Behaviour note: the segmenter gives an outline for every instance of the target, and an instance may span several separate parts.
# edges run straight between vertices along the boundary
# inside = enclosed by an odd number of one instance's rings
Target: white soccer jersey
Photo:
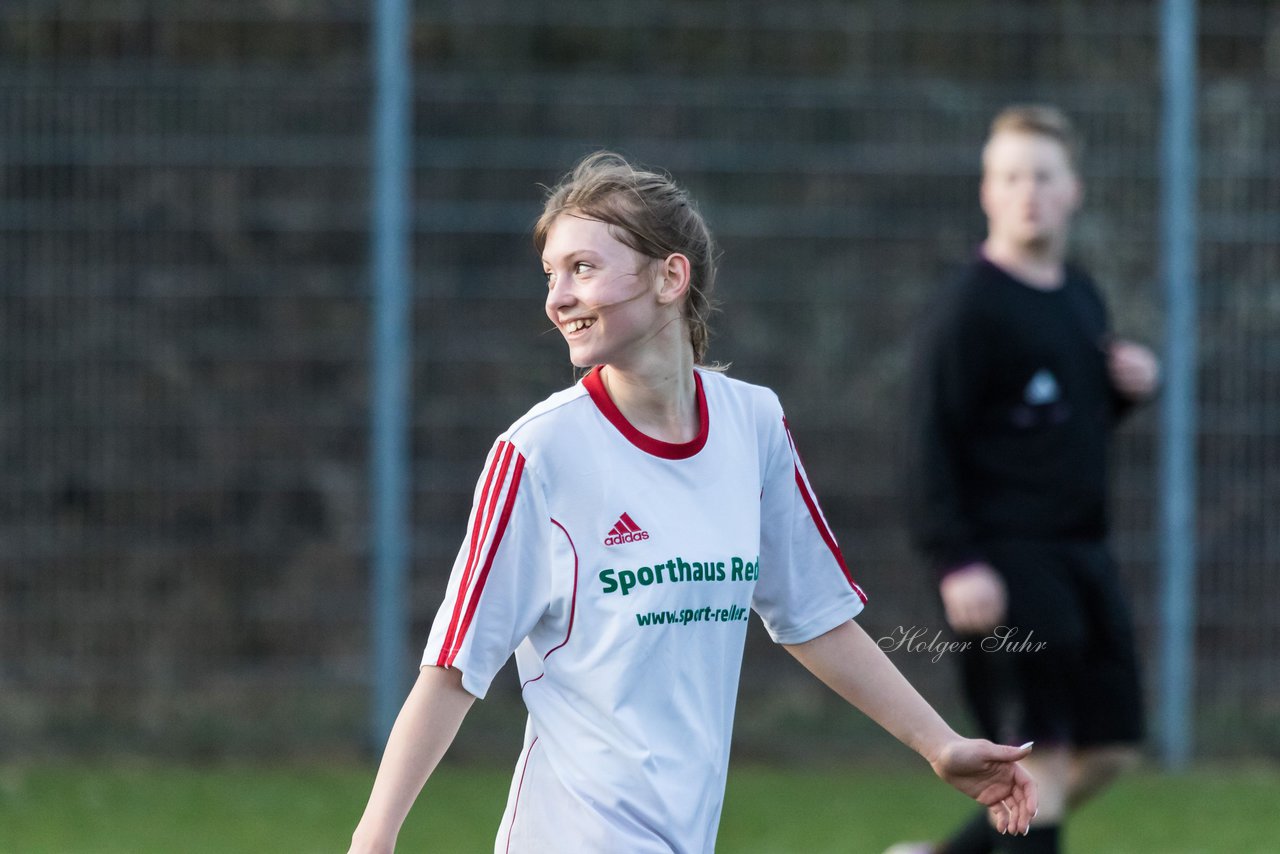
[[[731,733],[748,612],[755,609],[776,642],[794,644],[810,640],[857,615],[865,602],[817,505],[773,392],[707,370],[695,372],[702,431],[691,443],[674,445],[646,437],[630,425],[610,400],[596,368],[578,385],[549,397],[516,422],[494,445],[476,492],[469,527],[424,653],[423,664],[460,668],[465,689],[482,698],[496,673],[514,650],[529,718],[495,852],[712,852],[725,788]]]

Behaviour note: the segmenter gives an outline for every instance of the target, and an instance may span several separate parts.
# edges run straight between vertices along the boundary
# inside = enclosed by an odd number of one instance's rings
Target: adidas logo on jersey
[[[640,528],[625,511],[604,539],[604,546],[611,546],[640,541],[649,539],[649,534]]]

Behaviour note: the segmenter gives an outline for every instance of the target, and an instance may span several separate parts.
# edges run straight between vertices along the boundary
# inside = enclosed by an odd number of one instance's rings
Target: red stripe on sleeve
[[[477,506],[475,518],[473,518],[468,557],[458,589],[449,626],[437,662],[437,666],[447,666],[451,658],[467,592],[481,546],[486,538],[493,517],[493,513],[513,448],[509,443],[500,442],[493,456]],[[497,485],[495,489],[495,475],[497,475]]]
[[[865,593],[855,581],[847,565],[833,533],[828,526],[810,489],[803,471],[799,454],[789,428],[784,418],[784,427],[792,453],[796,483],[804,502],[821,537],[830,550],[850,586],[864,604],[868,601]]]
[[[525,461],[523,455],[516,453],[513,471],[510,476],[510,484],[501,514],[496,526],[492,542],[487,552],[484,563],[476,579],[473,592],[469,598],[466,609],[456,640],[448,657],[447,665],[451,666],[464,639],[475,613],[492,565],[511,515],[517,494]]]

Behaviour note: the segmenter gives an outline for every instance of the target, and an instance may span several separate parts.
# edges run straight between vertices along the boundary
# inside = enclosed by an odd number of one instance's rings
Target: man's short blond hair
[[[992,121],[987,140],[988,144],[999,132],[1016,132],[1036,134],[1052,139],[1062,146],[1073,170],[1077,170],[1082,148],[1082,143],[1070,119],[1059,108],[1042,104],[1011,105],[1000,111]]]

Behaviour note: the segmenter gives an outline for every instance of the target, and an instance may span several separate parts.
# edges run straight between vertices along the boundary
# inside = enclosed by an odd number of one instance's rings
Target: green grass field
[[[0,766],[0,852],[343,852],[371,781],[371,769],[214,767],[205,769],[147,764]],[[721,852],[875,853],[897,839],[928,837],[967,814],[968,802],[920,770],[851,769],[810,772],[741,766],[731,773],[718,847]],[[1175,778],[1148,771],[1132,776],[1079,814],[1068,832],[1069,850],[1094,854],[1191,854],[1195,852],[1268,853],[1280,851],[1280,769],[1205,769]],[[508,785],[507,771],[443,766],[405,825],[398,851],[481,852],[490,850]]]

